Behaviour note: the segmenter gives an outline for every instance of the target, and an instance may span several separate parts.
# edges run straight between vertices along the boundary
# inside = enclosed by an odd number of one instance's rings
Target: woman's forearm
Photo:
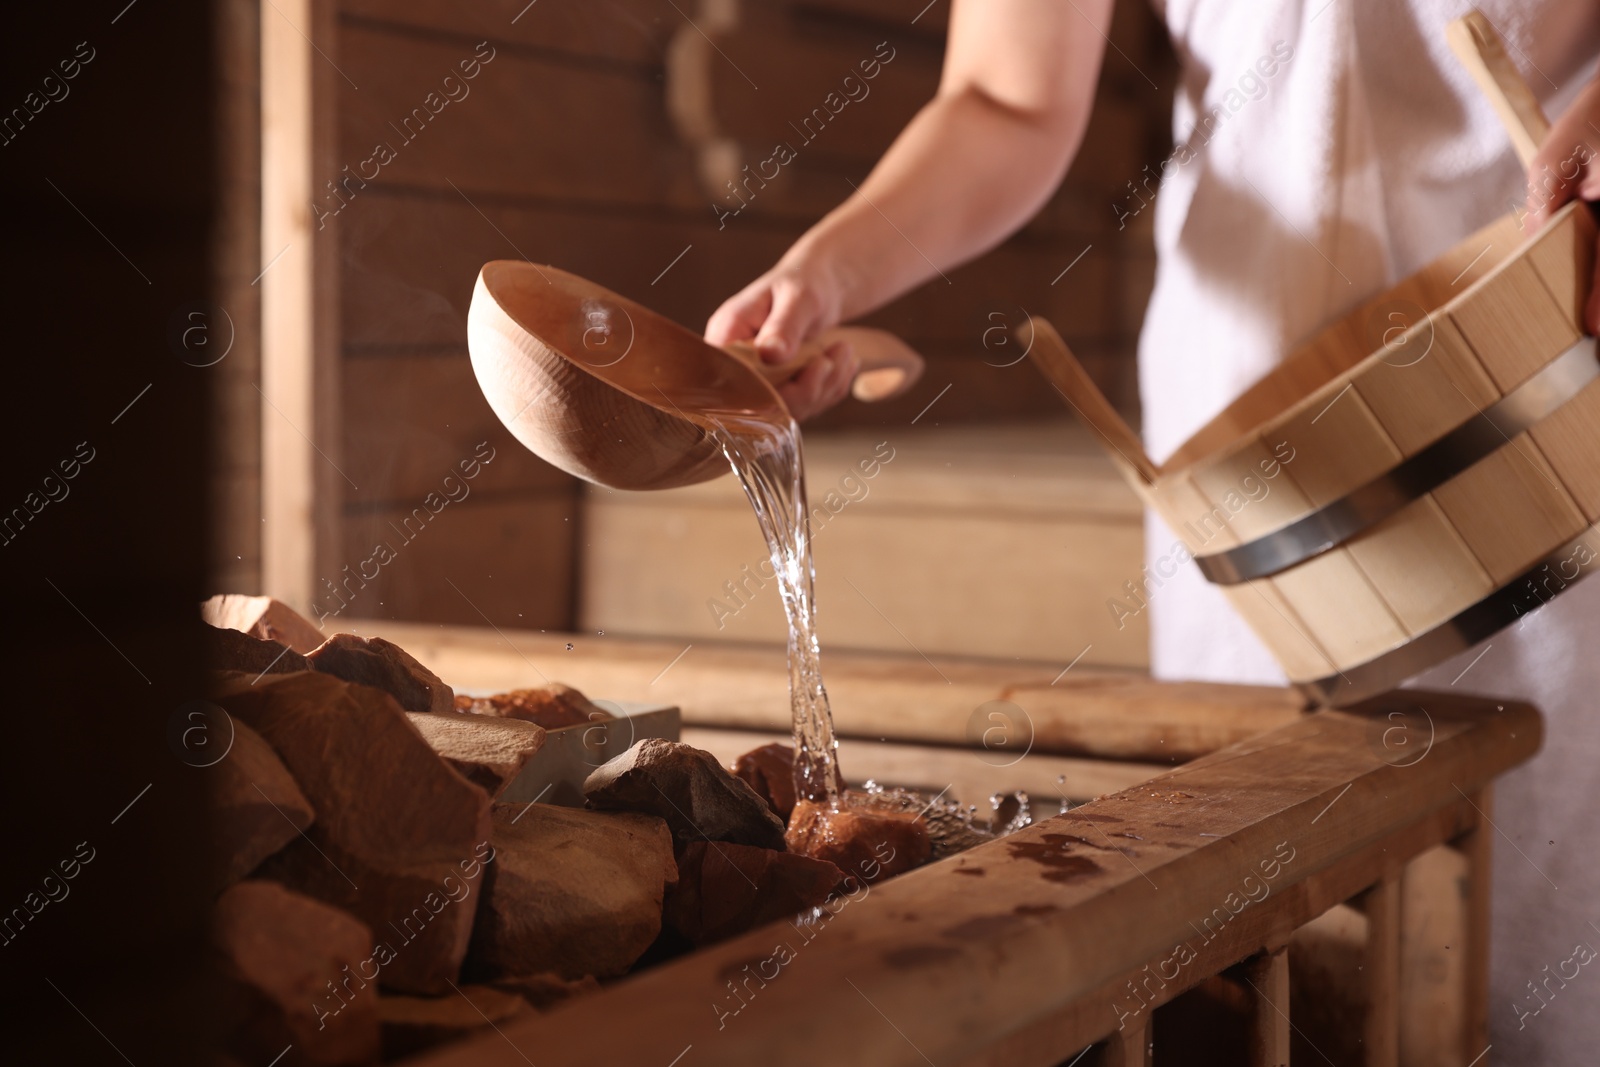
[[[1109,3],[1102,0],[1063,5],[1053,0],[969,0],[955,4],[950,29],[950,47],[939,93],[904,130],[858,190],[802,237],[784,258],[786,264],[821,256],[843,283],[842,319],[854,318],[992,248],[1028,221],[1046,202],[1071,163],[1087,126],[1104,43],[1102,22],[1109,21]]]

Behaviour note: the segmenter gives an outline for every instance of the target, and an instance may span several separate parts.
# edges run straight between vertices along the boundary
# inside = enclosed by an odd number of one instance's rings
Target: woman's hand
[[[704,336],[710,343],[723,346],[736,341],[751,341],[764,363],[779,364],[793,358],[804,341],[839,323],[844,285],[833,270],[818,259],[810,259],[799,249],[725,302],[709,319]],[[848,342],[835,343],[777,390],[796,420],[803,421],[837,404],[848,392],[860,365]]]
[[[1536,232],[1558,208],[1574,198],[1600,202],[1600,77],[1584,89],[1560,118],[1554,123],[1529,167],[1527,209],[1523,224],[1525,233]],[[1600,333],[1600,272],[1596,272],[1596,286],[1591,291],[1585,313],[1586,330],[1591,334]]]
[[[855,192],[804,235],[774,268],[726,302],[709,320],[705,335],[713,345],[751,339],[767,363],[789,359],[804,340],[837,323],[864,315],[934,277],[989,250],[1028,221],[1042,207],[1067,170],[1086,129],[1111,18],[1112,0],[1081,0],[1067,5],[1033,0],[953,0],[939,92],[918,113]],[[857,367],[846,346],[835,346],[779,390],[797,418],[807,418],[844,397]]]

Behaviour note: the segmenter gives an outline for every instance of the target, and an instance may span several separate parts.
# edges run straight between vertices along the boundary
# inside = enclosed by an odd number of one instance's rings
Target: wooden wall
[[[215,5],[218,64],[218,197],[212,291],[226,316],[211,324],[206,345],[226,343],[226,353],[210,370],[207,478],[215,518],[207,565],[213,589],[251,591],[259,589],[261,561],[261,481],[260,292],[252,283],[262,266],[260,247],[261,183],[259,0],[223,0]]]
[[[516,447],[481,399],[465,354],[465,316],[477,268],[491,258],[552,262],[633,297],[698,330],[718,303],[772,263],[802,230],[846,194],[936,85],[948,0],[911,0],[485,0],[446,6],[418,0],[311,0],[330,28],[317,33],[321,108],[332,114],[335,144],[319,156],[311,216],[335,251],[318,288],[338,350],[316,354],[334,371],[331,418],[304,432],[328,467],[313,512],[325,539],[314,560],[322,609],[354,615],[553,628],[575,625],[579,511],[577,484]],[[968,421],[1057,412],[1060,401],[1031,367],[984,349],[984,330],[1028,311],[1054,319],[1121,408],[1134,413],[1132,343],[1152,273],[1147,236],[1117,230],[1112,206],[1120,189],[1163,152],[1171,85],[1160,33],[1140,0],[1122,0],[1102,81],[1102,93],[1081,162],[1041,217],[998,251],[906,297],[872,319],[905,335],[930,358],[929,374],[910,396],[873,410],[849,401],[816,428],[903,424],[939,395],[931,421]],[[896,54],[861,100],[842,112],[738,217],[719,221],[699,158],[669,114],[667,83],[676,41],[705,31],[726,59],[707,66],[719,132],[754,164],[882,41]],[[243,441],[278,414],[260,404],[248,359],[236,361],[228,447],[220,464],[231,502],[217,566],[231,588],[250,588],[262,526],[250,509],[259,459]],[[462,500],[403,526],[482,441],[494,452]],[[380,544],[394,551],[391,562],[368,564]],[[276,249],[257,251],[264,267]]]

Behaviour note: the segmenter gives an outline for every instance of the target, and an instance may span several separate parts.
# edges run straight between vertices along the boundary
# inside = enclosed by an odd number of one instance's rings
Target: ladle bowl
[[[852,388],[858,399],[879,401],[906,391],[922,373],[921,357],[885,331],[848,327],[825,332],[784,365],[763,365],[749,346],[737,346],[739,354],[713,346],[682,326],[625,297],[556,267],[499,259],[481,269],[468,315],[468,343],[475,375],[492,410],[519,442],[552,465],[591,482],[622,490],[665,489],[702,482],[730,471],[709,431],[718,412],[782,422],[790,416],[773,383],[784,381],[837,340],[849,340],[863,367]]]

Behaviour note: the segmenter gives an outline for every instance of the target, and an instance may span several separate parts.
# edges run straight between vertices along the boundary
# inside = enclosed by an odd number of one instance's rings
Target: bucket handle
[[[1102,393],[1052,325],[1045,319],[1030,315],[1018,329],[1018,339],[1029,356],[1068,403],[1102,439],[1113,454],[1112,458],[1135,489],[1141,491],[1156,481],[1157,467],[1144,450],[1141,441]]]
[[[1508,55],[1504,41],[1491,22],[1477,9],[1449,23],[1446,28],[1446,38],[1456,56],[1472,76],[1497,113],[1524,167],[1528,167],[1551,127],[1536,97]]]

